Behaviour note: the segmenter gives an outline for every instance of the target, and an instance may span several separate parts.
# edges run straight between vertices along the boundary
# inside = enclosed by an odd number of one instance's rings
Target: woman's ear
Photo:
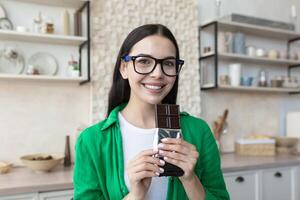
[[[122,60],[119,70],[123,79],[128,79],[127,70],[127,63],[126,63],[123,61]]]

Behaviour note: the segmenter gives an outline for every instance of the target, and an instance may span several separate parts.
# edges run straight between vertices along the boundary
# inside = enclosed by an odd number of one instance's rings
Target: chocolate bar
[[[179,111],[179,105],[169,104],[157,104],[156,106],[155,104],[155,109],[156,129],[157,127],[156,132],[154,140],[154,149],[157,149],[157,145],[162,142],[160,140],[167,137],[172,138],[181,138],[180,122]],[[184,172],[180,167],[174,165],[167,162],[165,162],[165,164],[162,168],[164,169],[164,173],[161,173],[160,176],[181,176],[185,173]],[[161,156],[160,159],[164,159]]]

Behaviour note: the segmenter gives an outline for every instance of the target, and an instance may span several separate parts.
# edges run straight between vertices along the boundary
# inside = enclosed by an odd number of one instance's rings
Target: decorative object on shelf
[[[219,77],[219,81],[221,85],[230,85],[230,77],[227,75],[220,75]]]
[[[291,6],[291,11],[290,16],[291,24],[293,24],[295,29],[296,29],[297,19],[297,17],[296,6],[294,5]]]
[[[0,73],[15,74],[19,74],[23,72],[25,65],[24,57],[23,56],[19,50],[15,47],[11,46],[8,46],[4,47],[0,52]]]
[[[37,33],[41,33],[42,19],[42,17],[41,12],[39,12],[37,17],[33,19],[33,25],[32,32]]]
[[[74,35],[77,36],[82,36],[82,17],[81,12],[77,11],[74,15]]]
[[[70,35],[70,17],[69,13],[67,9],[64,9],[63,16],[62,14],[63,29],[63,34],[66,35]]]
[[[55,57],[52,55],[48,53],[42,52],[38,52],[30,57],[28,61],[28,68],[26,71],[31,68],[35,69],[37,74],[44,75],[54,75],[57,73],[58,69],[58,63]],[[33,67],[30,67],[31,66]]]
[[[266,87],[268,86],[267,81],[268,83],[267,79],[268,81],[267,72],[265,70],[261,70],[259,73],[258,78],[258,86],[262,87]]]
[[[22,26],[16,26],[16,31],[19,32],[25,33],[23,32],[28,32],[28,29],[26,27]]]
[[[73,56],[71,56],[71,59],[68,63],[68,76],[75,77],[79,77],[80,73],[79,72],[79,67],[78,62],[74,60]]]
[[[250,46],[250,45],[246,47],[246,55],[253,57],[256,56],[256,48],[254,46]]]
[[[282,86],[286,88],[295,88],[300,87],[300,85],[299,85],[297,77],[293,76],[284,76],[283,78],[283,82]]]
[[[64,162],[64,166],[67,167],[71,166],[71,159],[70,144],[70,136],[68,135],[66,135],[65,144],[65,153]]]
[[[253,79],[254,78],[250,76],[248,77],[241,77],[241,85],[244,86],[252,86]]]
[[[218,37],[218,51],[221,53],[228,53],[233,52],[233,34],[230,32],[219,32]]]
[[[272,49],[268,51],[268,58],[273,59],[278,59],[279,55],[279,52],[276,50]]]
[[[241,63],[232,63],[230,64],[229,65],[229,72],[230,82],[231,86],[238,86],[240,85],[241,73]]]
[[[215,0],[215,18],[218,19],[221,17],[221,0]]]
[[[266,51],[262,48],[257,48],[256,51],[256,56],[259,57],[265,57],[266,55]]]
[[[238,14],[233,13],[233,14],[230,15],[223,18],[224,20],[228,20],[234,22],[243,23],[261,26],[266,27],[274,28],[279,29],[295,31],[295,27],[294,24],[278,21],[271,20],[267,19],[249,16]]]
[[[0,18],[6,18],[6,12],[3,6],[1,4],[0,6]]]
[[[3,30],[13,30],[13,25],[11,21],[7,18],[0,18],[0,29]]]
[[[282,77],[280,76],[276,76],[275,78],[270,80],[270,83],[271,87],[282,87],[283,81]]]
[[[245,54],[246,47],[245,42],[245,35],[243,33],[239,32],[238,32],[234,34],[233,41],[233,53],[241,54]]]
[[[47,18],[44,20],[43,21],[41,29],[41,33],[48,34],[53,34],[54,32],[54,25],[53,20],[52,20],[48,18]]]
[[[203,56],[204,56],[213,52],[212,48],[209,46],[205,46],[203,49]]]

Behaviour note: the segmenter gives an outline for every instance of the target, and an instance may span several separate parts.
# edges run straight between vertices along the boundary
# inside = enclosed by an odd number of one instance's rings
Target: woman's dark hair
[[[175,38],[171,31],[165,26],[160,24],[148,24],[135,28],[127,37],[124,41],[121,47],[115,64],[113,78],[113,82],[109,94],[108,104],[107,117],[113,109],[117,106],[121,104],[129,101],[130,93],[130,87],[129,83],[127,79],[123,79],[119,70],[121,64],[121,60],[122,56],[129,54],[133,46],[138,42],[148,36],[157,35],[162,36],[170,40],[174,45],[176,49],[176,58],[178,59],[180,58],[179,53],[179,49]],[[166,97],[163,99],[162,103],[176,104],[177,95],[178,87],[178,77],[177,77],[173,87]]]

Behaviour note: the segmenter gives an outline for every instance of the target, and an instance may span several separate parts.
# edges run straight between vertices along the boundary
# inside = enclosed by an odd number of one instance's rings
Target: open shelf
[[[290,31],[273,28],[266,27],[262,26],[248,24],[244,23],[234,22],[223,20],[219,20],[217,21],[218,23],[220,28],[232,31],[240,31],[244,33],[249,34],[257,35],[265,37],[272,37],[283,39],[288,39],[288,40],[300,37],[300,33],[298,33],[294,31]]]
[[[24,32],[26,33],[9,30],[0,30],[0,39],[3,40],[9,40],[29,42],[47,43],[50,44],[70,45],[79,45],[87,40],[87,37],[75,36],[55,35],[53,34],[43,34]]]
[[[265,57],[254,57],[240,54],[228,53],[219,53],[220,58],[225,59],[223,60],[228,60],[245,61],[249,61],[252,63],[259,63],[274,64],[291,65],[300,65],[300,60],[282,59],[272,59]]]
[[[226,90],[241,91],[251,91],[266,92],[270,92],[293,93],[300,93],[300,88],[280,88],[266,87],[262,87],[244,86],[235,86],[219,85],[218,88],[222,90]]]
[[[39,4],[42,5],[53,6],[62,7],[77,8],[81,7],[87,0],[13,0],[15,1],[27,3]]]
[[[78,83],[85,80],[85,78],[83,77],[65,77],[57,76],[39,75],[30,75],[22,74],[18,75],[12,74],[6,74],[0,73],[0,80],[37,80],[54,81],[59,81],[74,82],[78,82]]]

